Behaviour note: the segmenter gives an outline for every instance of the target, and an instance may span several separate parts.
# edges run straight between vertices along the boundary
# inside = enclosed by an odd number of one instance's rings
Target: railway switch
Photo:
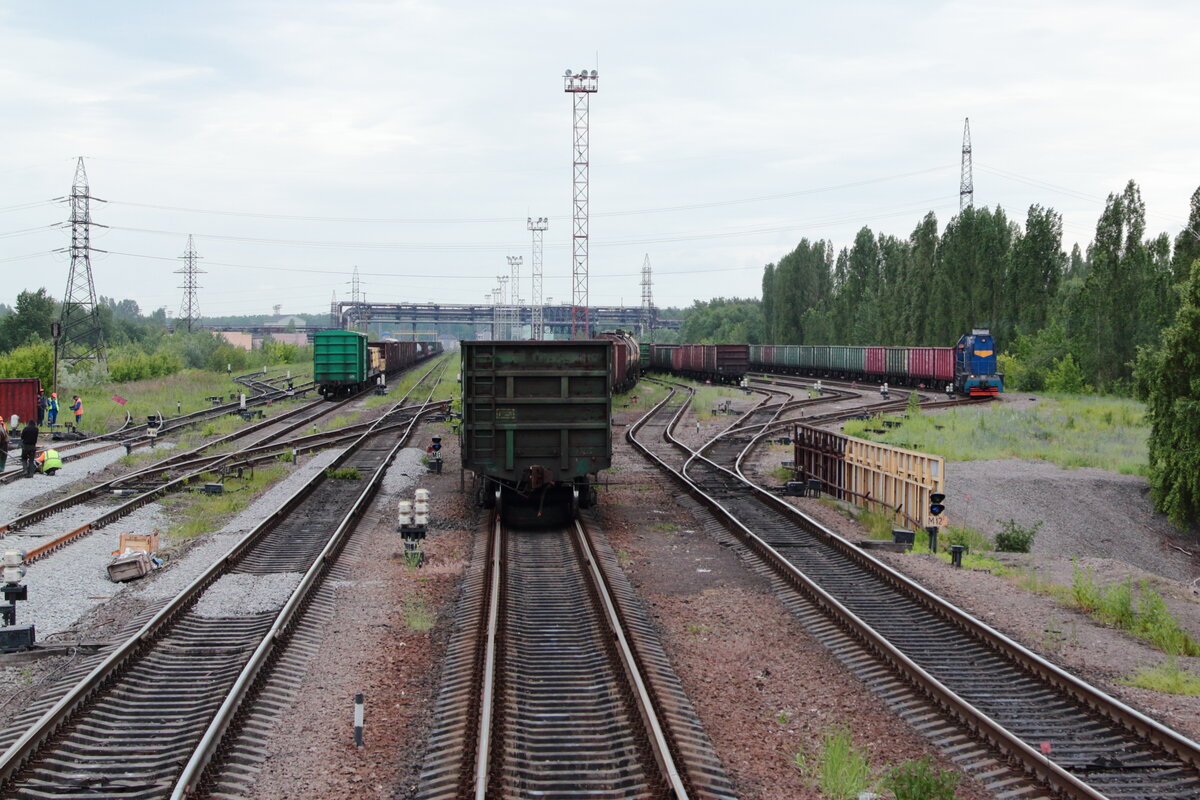
[[[18,652],[30,649],[35,642],[35,629],[33,625],[16,625],[16,601],[28,599],[28,588],[21,583],[26,573],[24,564],[25,552],[17,549],[7,549],[3,555],[3,585],[0,589],[0,593],[7,604],[0,607],[0,621],[3,625],[0,629],[0,652]]]

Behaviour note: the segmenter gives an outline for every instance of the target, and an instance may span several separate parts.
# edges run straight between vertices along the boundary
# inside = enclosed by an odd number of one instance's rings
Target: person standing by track
[[[59,405],[56,393],[52,393],[47,408],[49,426],[53,427],[56,423],[57,416],[59,411]]]
[[[22,466],[26,477],[32,477],[36,469],[36,462],[35,462],[39,430],[34,420],[30,419],[21,433],[21,452]]]
[[[7,427],[1,418],[0,421],[0,472],[6,468],[9,444],[9,437]]]
[[[77,395],[73,395],[73,401],[70,407],[74,414],[76,431],[80,431],[83,412],[83,406],[81,398]]]
[[[36,405],[36,411],[37,423],[39,427],[43,424],[46,408],[46,398],[44,394],[39,391],[37,396]]]

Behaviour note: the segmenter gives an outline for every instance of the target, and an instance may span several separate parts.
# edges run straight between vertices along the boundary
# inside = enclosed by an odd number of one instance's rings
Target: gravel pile
[[[1011,519],[1028,528],[1042,521],[1030,552],[1044,556],[1105,558],[1126,562],[1152,573],[1180,581],[1189,581],[1198,574],[1195,560],[1171,546],[1181,533],[1152,508],[1147,479],[1092,468],[1064,469],[1042,461],[991,461],[951,462],[946,465],[947,508],[951,523],[981,530],[992,536],[1001,529],[1001,522]]]
[[[24,582],[28,587],[29,600],[18,604],[18,623],[35,623],[38,639],[70,629],[80,617],[128,588],[130,584],[110,582],[106,569],[113,553],[117,550],[121,533],[149,534],[167,525],[168,521],[159,505],[153,504],[142,508],[101,530],[89,534],[30,566]],[[43,537],[12,535],[0,543],[5,549],[12,547],[26,550],[44,541]]]
[[[248,617],[282,608],[301,581],[303,574],[298,572],[259,574],[232,573],[224,575],[205,591],[192,610],[197,615],[204,618]]]

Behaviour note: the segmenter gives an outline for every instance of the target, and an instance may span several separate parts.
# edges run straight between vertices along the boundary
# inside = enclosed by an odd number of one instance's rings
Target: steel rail
[[[56,732],[92,695],[98,691],[126,664],[150,647],[169,625],[192,606],[204,591],[223,575],[228,572],[271,530],[310,495],[316,486],[326,480],[326,471],[321,471],[290,495],[280,506],[162,608],[137,631],[116,648],[35,722],[31,727],[0,756],[0,783],[8,783],[39,746]],[[334,461],[334,465],[342,463],[355,451],[353,446]],[[372,434],[366,432],[356,440],[357,445],[365,442]]]
[[[701,491],[694,481],[673,468],[636,438],[636,434],[654,414],[653,410],[627,431],[627,440],[701,500],[786,581],[824,611],[886,663],[908,679],[940,707],[996,747],[1017,759],[1025,770],[1067,797],[1101,800],[1105,796],[1007,730],[918,665],[742,523],[723,503]],[[1200,745],[1076,678],[905,577],[784,502],[707,459],[700,457],[708,465],[743,483],[762,502],[783,513],[837,548],[845,556],[884,577],[888,583],[998,653],[1012,657],[1034,675],[1115,723],[1195,767],[1200,767]],[[691,451],[667,432],[663,436],[677,447]]]
[[[494,708],[496,689],[495,673],[498,658],[501,588],[504,580],[503,569],[503,530],[497,504],[492,513],[492,533],[489,537],[490,555],[489,560],[490,578],[488,587],[487,614],[484,655],[482,662],[482,682],[478,702],[479,726],[475,743],[476,753],[473,787],[475,800],[487,800],[487,791],[490,772],[491,741],[493,734]]]
[[[382,461],[339,525],[291,595],[272,626],[241,671],[181,772],[171,796],[172,800],[182,800],[195,792],[222,739],[232,723],[239,708],[246,699],[259,675],[286,641],[306,603],[351,533],[365,514],[376,494],[389,466],[408,441],[422,414],[417,412]],[[357,439],[329,468],[335,469],[349,458],[353,450],[374,436],[388,415],[384,415]],[[436,387],[436,379],[429,396]],[[424,403],[428,408],[430,398]]]
[[[670,791],[670,796],[676,800],[687,800],[689,794],[675,761],[675,757],[664,726],[660,720],[652,690],[643,676],[643,671],[635,650],[625,631],[625,621],[598,560],[590,535],[580,521],[576,518],[573,531],[606,624],[615,643],[620,665],[633,692],[636,707],[646,729],[651,745],[650,749]]]

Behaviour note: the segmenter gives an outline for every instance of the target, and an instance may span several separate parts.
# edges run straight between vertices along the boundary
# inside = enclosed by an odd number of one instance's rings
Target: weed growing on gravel
[[[359,470],[355,467],[344,467],[336,469],[330,468],[326,470],[326,474],[330,479],[339,480],[359,480],[362,476]]]
[[[956,773],[950,770],[942,770],[928,757],[915,761],[906,761],[889,771],[883,782],[884,787],[892,792],[896,800],[954,800],[959,777]]]
[[[853,800],[859,793],[868,789],[871,783],[869,760],[865,751],[856,747],[848,730],[841,728],[826,732],[822,742],[818,770],[818,785],[822,793],[832,800]]]
[[[790,720],[790,715],[786,711],[782,710],[778,712],[775,718],[778,723],[782,725],[786,725]]]
[[[435,614],[427,608],[423,599],[418,598],[406,603],[403,614],[405,625],[411,630],[418,632],[424,632],[433,628],[436,620]]]
[[[166,537],[184,539],[217,530],[226,519],[247,507],[259,493],[287,474],[284,468],[274,466],[257,469],[235,489],[227,483],[224,494],[212,495],[195,493],[170,497],[163,501],[170,510],[170,517],[175,521],[165,532]],[[215,481],[217,476],[205,476],[205,480]]]
[[[1127,685],[1168,694],[1200,696],[1200,676],[1179,666],[1176,656],[1171,654],[1166,661],[1154,667],[1143,668],[1129,678],[1120,681]]]
[[[1151,589],[1145,581],[1140,582],[1136,594],[1132,579],[1106,587],[1097,584],[1091,567],[1082,570],[1076,562],[1068,598],[1079,609],[1115,627],[1127,631],[1171,655],[1200,656],[1200,644],[1184,631],[1170,612],[1161,596]]]
[[[1127,399],[1087,396],[1059,395],[1043,397],[1040,402],[1019,407],[1012,403],[956,409],[937,415],[888,416],[901,424],[890,429],[872,420],[847,422],[844,429],[848,435],[940,454],[951,460],[1040,459],[1065,467],[1096,467],[1128,474],[1147,475],[1147,439],[1149,431],[1143,404]],[[872,432],[884,428],[887,433]]]
[[[356,412],[352,414],[340,414],[325,422],[320,424],[317,429],[319,433],[339,429],[355,423],[359,416]]]

